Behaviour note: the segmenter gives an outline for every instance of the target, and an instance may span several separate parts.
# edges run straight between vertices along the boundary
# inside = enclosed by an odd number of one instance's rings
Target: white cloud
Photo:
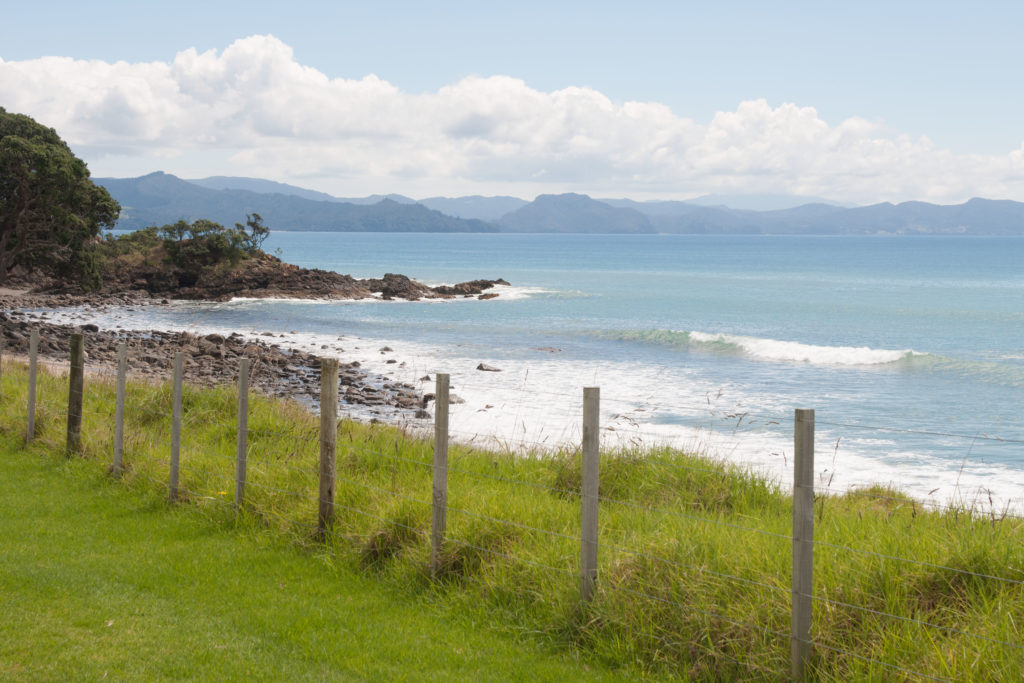
[[[168,63],[110,63],[51,57],[18,62],[0,61],[0,101],[7,110],[26,113],[53,127],[87,160],[96,175],[134,175],[162,169],[188,177],[218,174],[249,175],[294,182],[342,194],[397,191],[418,196],[430,194],[509,193],[527,196],[540,192],[582,191],[604,196],[688,196],[708,192],[779,192],[826,196],[851,201],[921,199],[954,202],[976,195],[1024,199],[1024,146],[1005,155],[958,155],[855,117],[830,126],[813,108],[788,103],[773,107],[764,100],[747,101],[704,124],[682,117],[659,103],[615,102],[593,89],[578,87],[543,93],[510,76],[469,77],[428,94],[405,93],[373,74],[358,80],[334,79],[296,61],[291,48],[272,36],[253,36],[236,41],[221,52],[185,50]]]

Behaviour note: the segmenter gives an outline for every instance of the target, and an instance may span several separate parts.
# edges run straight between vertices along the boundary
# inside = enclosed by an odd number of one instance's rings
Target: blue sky
[[[1020,69],[1024,62],[1024,3],[869,2],[849,3],[620,3],[340,2],[328,3],[186,2],[5,2],[0,30],[0,106],[30,114],[56,127],[99,175],[138,175],[158,168],[187,175],[258,175],[340,194],[399,191],[409,194],[532,194],[545,191],[587,191],[601,196],[684,197],[706,193],[777,192],[828,196],[844,201],[905,200],[960,201],[976,194],[1024,200],[1024,93]],[[363,83],[371,74],[394,90],[389,96],[376,90],[368,120],[312,136],[310,112],[269,112],[248,135],[224,135],[242,111],[256,111],[260,102],[219,106],[207,93],[200,109],[174,99],[181,86],[156,81],[188,76],[146,73],[140,64],[172,64],[183,51],[225,57],[230,46],[249,37],[274,38],[244,51],[253,64],[272,52],[281,70],[271,81],[244,81],[304,107],[325,107],[337,119],[352,115],[349,103],[366,95],[329,86]],[[91,108],[65,79],[102,88],[121,78],[118,96],[134,96],[139,79],[149,82],[150,109],[181,109],[180,121],[114,117],[111,102]],[[326,79],[325,94],[297,93],[280,81],[311,70]],[[114,75],[101,67],[90,81],[83,64],[139,66]],[[48,55],[77,59],[77,68],[42,67]],[[218,131],[192,119],[201,110],[207,116],[227,116]],[[630,102],[666,107],[670,114],[629,112]],[[552,117],[561,117],[559,129],[529,140],[524,130],[545,130]],[[373,131],[372,109],[390,111],[395,118]],[[395,142],[402,125],[434,132]],[[366,168],[360,178],[353,164],[331,162],[329,151]],[[379,137],[393,140],[375,158],[370,149]],[[304,163],[286,159],[289,135]],[[599,121],[578,112],[610,106]],[[224,93],[247,86],[225,76]],[[218,70],[248,69],[227,58]],[[643,141],[661,133],[666,139],[646,147]],[[497,113],[487,105],[488,98],[504,107]]]

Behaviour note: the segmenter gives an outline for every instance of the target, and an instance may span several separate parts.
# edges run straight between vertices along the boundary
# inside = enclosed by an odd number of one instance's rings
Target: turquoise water
[[[218,306],[185,304],[160,314],[165,324],[295,332],[311,346],[344,335],[347,354],[357,345],[373,364],[378,342],[390,344],[407,368],[379,366],[392,374],[448,371],[468,402],[461,409],[466,432],[535,440],[572,438],[579,386],[601,385],[606,419],[637,439],[700,439],[716,453],[785,476],[792,408],[815,408],[818,420],[819,466],[823,484],[895,483],[922,497],[939,485],[936,501],[994,491],[1002,501],[1024,497],[1024,435],[1024,238],[360,234],[274,232],[265,246],[289,262],[367,277],[395,271],[430,284],[503,277],[514,286],[494,300],[439,303],[314,303],[247,301]],[[501,374],[474,371],[478,361],[503,368]]]

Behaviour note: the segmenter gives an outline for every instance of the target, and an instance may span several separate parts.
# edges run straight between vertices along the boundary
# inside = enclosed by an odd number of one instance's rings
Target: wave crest
[[[927,355],[910,349],[899,350],[877,349],[866,347],[813,345],[797,342],[730,334],[693,331],[656,330],[643,332],[630,332],[622,336],[627,339],[634,339],[725,354],[743,355],[764,360],[780,362],[798,362],[821,365],[859,366],[889,364]]]
[[[699,344],[722,344],[734,346],[750,356],[769,360],[831,365],[876,365],[887,364],[922,355],[910,349],[898,350],[875,349],[868,347],[834,346],[824,346],[805,344],[797,342],[724,334],[710,334],[699,332],[689,332],[690,341]]]

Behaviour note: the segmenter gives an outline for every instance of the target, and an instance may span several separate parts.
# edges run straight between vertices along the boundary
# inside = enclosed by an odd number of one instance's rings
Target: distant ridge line
[[[346,199],[283,183],[255,178],[219,176],[187,181],[161,171],[136,178],[96,178],[124,207],[117,227],[127,229],[204,218],[227,224],[243,221],[246,214],[257,212],[272,229],[387,232],[533,232],[653,234],[908,235],[1024,235],[1024,202],[975,198],[958,205],[939,205],[917,201],[848,207],[823,200],[775,210],[750,210],[708,204],[722,198],[713,194],[693,201],[601,199],[575,193],[540,195],[531,202],[514,197],[434,197],[418,200],[395,194]],[[761,195],[783,203],[785,196]]]

